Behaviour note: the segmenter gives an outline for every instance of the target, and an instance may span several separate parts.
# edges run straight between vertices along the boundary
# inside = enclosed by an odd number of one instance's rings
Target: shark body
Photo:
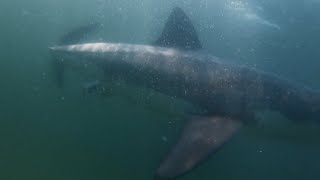
[[[320,92],[298,84],[276,75],[245,66],[240,66],[224,62],[222,59],[201,52],[202,47],[190,20],[181,9],[175,8],[170,16],[161,36],[153,45],[141,45],[118,43],[97,43],[79,44],[51,47],[51,51],[55,57],[63,57],[65,61],[69,59],[75,63],[93,63],[102,69],[106,76],[117,76],[142,87],[146,87],[170,96],[181,98],[206,110],[203,114],[194,115],[187,120],[185,127],[177,143],[162,162],[156,172],[156,177],[162,179],[172,179],[187,173],[214,153],[245,125],[255,120],[255,113],[262,110],[268,109],[279,112],[293,121],[307,120],[320,121]]]

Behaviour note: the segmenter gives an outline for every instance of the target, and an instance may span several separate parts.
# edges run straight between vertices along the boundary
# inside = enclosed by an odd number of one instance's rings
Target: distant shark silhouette
[[[73,63],[92,63],[103,69],[106,76],[117,76],[137,85],[157,91],[170,96],[181,98],[204,109],[206,113],[191,116],[187,121],[184,129],[177,143],[162,162],[156,172],[155,177],[159,179],[172,179],[187,173],[217,151],[227,142],[245,125],[256,120],[256,112],[263,110],[270,110],[279,112],[293,121],[309,120],[320,121],[320,93],[316,91],[272,74],[244,66],[239,66],[225,62],[221,59],[201,52],[202,47],[197,34],[190,20],[180,8],[174,8],[168,20],[160,37],[151,45],[141,45],[117,43],[98,43],[80,44],[51,47],[51,53],[56,57],[63,57],[64,61],[69,61]]]

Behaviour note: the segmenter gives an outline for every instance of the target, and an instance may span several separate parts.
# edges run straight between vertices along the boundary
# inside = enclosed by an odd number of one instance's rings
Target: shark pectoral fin
[[[233,119],[229,117],[217,116],[206,117],[196,116],[191,119],[186,125],[179,140],[165,159],[160,165],[156,173],[156,177],[160,179],[170,179],[184,174],[192,169],[200,163],[207,159],[210,154],[215,152],[224,144],[243,126],[243,122],[237,119]]]

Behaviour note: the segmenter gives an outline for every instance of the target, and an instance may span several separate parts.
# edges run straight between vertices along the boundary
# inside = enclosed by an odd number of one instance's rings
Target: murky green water
[[[55,86],[51,72],[51,66],[47,48],[55,44],[61,35],[73,28],[94,21],[103,22],[104,28],[92,39],[101,39],[112,42],[149,43],[158,36],[172,8],[178,6],[184,9],[194,23],[204,47],[212,53],[218,56],[280,74],[315,88],[320,88],[320,52],[318,46],[320,42],[320,0],[273,0],[267,1],[214,0],[184,1],[130,0],[81,0],[55,1],[33,0],[28,1],[2,0],[0,4],[0,153],[0,179],[7,180],[63,180],[140,179],[153,179],[153,174],[159,163],[176,139],[184,121],[182,103],[160,95],[145,96],[147,92],[134,89],[128,99],[117,92],[115,96],[82,98],[81,84],[83,80],[70,72],[66,88],[60,89]],[[182,179],[320,179],[320,127],[308,125],[305,126],[271,123],[261,127],[250,127],[243,131],[207,162]]]

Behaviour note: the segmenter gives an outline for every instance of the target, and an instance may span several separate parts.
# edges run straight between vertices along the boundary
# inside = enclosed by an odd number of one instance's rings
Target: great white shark
[[[277,75],[242,65],[235,65],[201,51],[202,47],[195,29],[190,20],[180,8],[174,8],[167,21],[163,31],[158,39],[150,45],[143,45],[119,43],[91,43],[67,45],[49,47],[53,56],[66,62],[85,64],[89,63],[95,65],[103,70],[105,75],[111,77],[115,76],[142,87],[151,89],[167,95],[183,99],[204,109],[205,113],[190,115],[180,137],[175,145],[161,163],[155,174],[158,179],[172,179],[187,173],[217,151],[235,135],[243,127],[249,123],[256,121],[256,113],[265,110],[277,111],[292,121],[320,121],[320,92]]]

